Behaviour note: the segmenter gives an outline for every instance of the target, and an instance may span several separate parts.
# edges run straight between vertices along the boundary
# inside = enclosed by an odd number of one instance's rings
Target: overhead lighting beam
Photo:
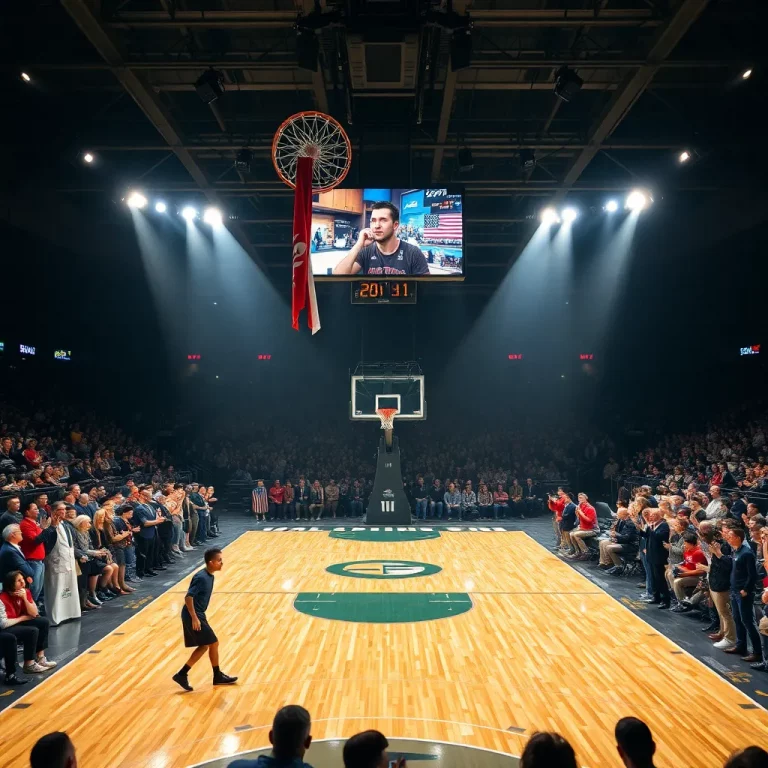
[[[136,73],[127,68],[117,47],[99,21],[86,0],[61,0],[62,5],[99,54],[112,68],[115,76],[129,95],[133,98],[210,201],[214,204],[219,204],[218,194],[193,156],[184,146],[184,138],[175,126],[157,96]],[[234,224],[230,229],[240,244],[256,263],[261,262],[248,237]]]

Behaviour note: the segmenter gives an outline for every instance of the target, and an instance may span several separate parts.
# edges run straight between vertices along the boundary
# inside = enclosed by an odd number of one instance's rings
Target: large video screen
[[[464,272],[463,233],[463,199],[461,193],[451,189],[434,187],[418,189],[389,189],[385,188],[339,189],[313,195],[311,234],[311,259],[313,274],[318,277],[384,277],[388,276],[433,277],[462,277]]]

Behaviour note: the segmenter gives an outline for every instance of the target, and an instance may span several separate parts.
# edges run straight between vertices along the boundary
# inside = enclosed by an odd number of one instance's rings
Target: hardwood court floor
[[[249,532],[224,549],[224,570],[218,577],[208,616],[221,641],[222,669],[241,678],[237,687],[212,688],[207,658],[190,673],[194,693],[183,694],[169,678],[186,659],[179,619],[187,578],[30,693],[0,715],[3,766],[25,766],[32,743],[47,730],[66,730],[75,741],[82,766],[176,768],[265,745],[273,713],[282,705],[299,702],[311,711],[315,738],[343,738],[366,728],[377,728],[389,736],[441,740],[519,754],[530,732],[557,729],[574,743],[581,766],[619,766],[612,735],[615,720],[631,713],[649,722],[659,746],[659,766],[719,766],[730,751],[748,744],[768,745],[768,713],[523,533],[442,532],[440,538],[408,542],[364,542],[330,538],[327,532]],[[428,622],[405,616],[402,623],[356,623],[308,616],[293,604],[299,593],[309,594],[307,610],[327,592],[341,605],[356,592],[394,601],[421,593],[468,593],[472,610]],[[416,561],[441,567],[437,574],[398,579],[354,578],[326,572],[327,565],[375,559]],[[695,712],[681,715],[681,702],[695,705]]]

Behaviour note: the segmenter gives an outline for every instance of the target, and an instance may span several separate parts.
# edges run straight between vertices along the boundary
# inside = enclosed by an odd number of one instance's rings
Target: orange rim
[[[318,154],[313,165],[313,192],[320,193],[332,190],[346,178],[351,164],[351,144],[346,132],[338,121],[332,117],[319,111],[303,111],[290,116],[282,123],[274,134],[272,146],[272,157],[273,165],[280,179],[291,188],[295,188],[295,162],[299,156],[310,154],[306,149],[311,146]]]

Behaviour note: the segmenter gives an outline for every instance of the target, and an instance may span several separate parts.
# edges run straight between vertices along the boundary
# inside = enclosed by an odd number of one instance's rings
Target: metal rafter
[[[100,23],[85,0],[61,0],[63,6],[89,41],[106,62],[111,66],[116,77],[161,135],[197,184],[211,202],[221,204],[217,190],[213,187],[200,166],[186,147],[181,133],[175,126],[158,98],[136,73],[125,66],[120,51]],[[259,261],[248,239],[240,228],[236,226],[229,227],[235,237],[254,260]]]
[[[601,148],[603,141],[613,133],[651,82],[663,62],[670,54],[691,26],[706,8],[709,0],[683,0],[674,14],[664,26],[659,30],[643,65],[625,79],[624,83],[616,90],[609,103],[590,131],[587,145],[574,160],[563,180],[563,188],[559,195],[560,198],[572,187]]]

